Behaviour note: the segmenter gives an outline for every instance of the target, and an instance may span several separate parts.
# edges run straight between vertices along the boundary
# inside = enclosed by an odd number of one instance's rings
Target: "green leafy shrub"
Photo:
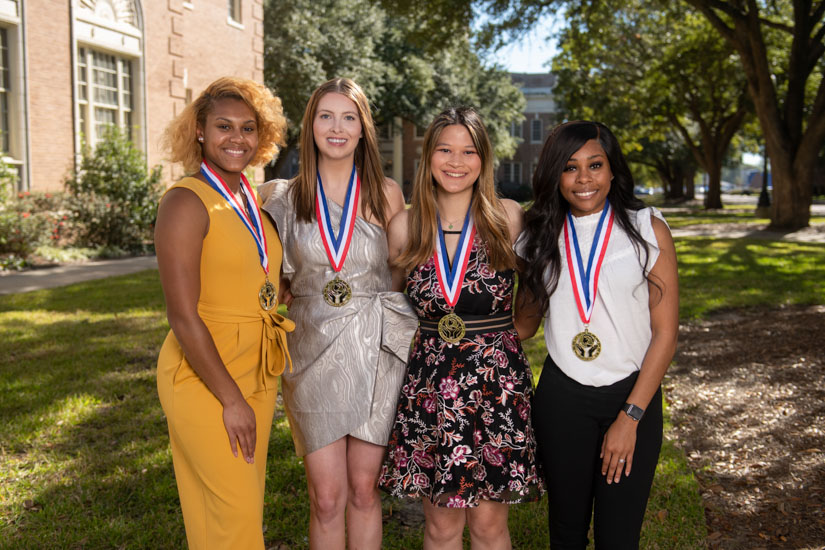
[[[103,138],[94,149],[84,151],[78,170],[66,179],[66,187],[70,194],[69,203],[72,221],[76,223],[77,235],[77,244],[90,247],[102,246],[133,251],[142,250],[151,239],[151,233],[155,220],[160,190],[161,170],[159,166],[148,170],[142,153],[135,148],[133,143],[117,127],[111,127],[103,133]]]

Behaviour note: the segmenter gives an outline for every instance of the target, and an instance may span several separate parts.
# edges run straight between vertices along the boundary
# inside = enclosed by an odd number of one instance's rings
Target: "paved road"
[[[104,260],[37,269],[20,272],[8,272],[0,271],[0,295],[10,294],[57,287],[75,283],[133,273],[140,271],[157,268],[156,256],[143,256],[132,258],[109,260]]]

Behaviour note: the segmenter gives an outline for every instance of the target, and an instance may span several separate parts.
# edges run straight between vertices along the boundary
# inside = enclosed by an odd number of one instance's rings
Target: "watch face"
[[[641,420],[644,413],[644,410],[634,405],[630,404],[626,404],[623,408],[627,415],[633,419],[633,420],[637,421]]]

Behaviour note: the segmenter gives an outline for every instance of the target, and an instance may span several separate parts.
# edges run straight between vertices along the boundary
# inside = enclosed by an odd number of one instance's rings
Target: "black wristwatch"
[[[645,411],[641,408],[635,405],[629,403],[625,403],[621,409],[626,413],[628,417],[637,422],[641,420],[643,416]]]

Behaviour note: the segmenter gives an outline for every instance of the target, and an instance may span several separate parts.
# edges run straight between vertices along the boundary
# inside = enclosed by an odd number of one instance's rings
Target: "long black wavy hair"
[[[633,194],[633,178],[618,142],[613,133],[603,123],[586,121],[570,121],[557,126],[546,139],[533,178],[534,202],[525,215],[525,223],[520,254],[525,264],[520,276],[520,286],[529,293],[523,300],[531,299],[541,301],[541,311],[546,311],[550,295],[556,290],[561,270],[561,255],[558,241],[570,205],[561,193],[560,184],[562,173],[568,161],[587,141],[596,139],[605,151],[613,177],[607,199],[614,208],[615,215],[614,222],[627,233],[637,250],[644,250],[642,265],[646,266],[649,253],[648,246],[637,229],[630,222],[628,210],[635,211],[642,209],[646,205]]]

